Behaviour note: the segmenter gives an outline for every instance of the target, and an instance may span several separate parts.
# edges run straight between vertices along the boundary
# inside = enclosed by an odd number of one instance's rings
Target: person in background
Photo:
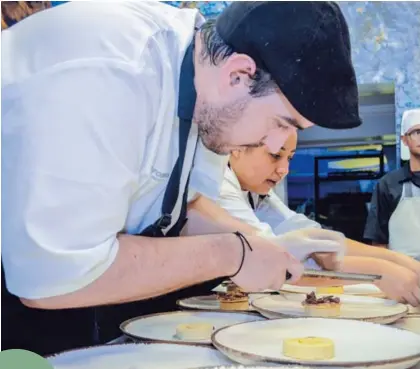
[[[229,214],[238,219],[257,229],[259,234],[268,237],[275,237],[296,230],[307,229],[310,234],[314,235],[317,229],[321,229],[321,225],[301,214],[297,214],[286,206],[274,191],[275,186],[287,176],[289,169],[289,163],[292,159],[297,145],[297,133],[293,132],[289,137],[279,152],[275,154],[270,153],[266,147],[250,148],[240,151],[236,150],[231,154],[219,197],[218,202]],[[420,263],[402,254],[384,249],[376,249],[347,238],[347,253],[341,265],[341,271],[348,272],[382,275],[382,279],[377,284],[387,296],[403,301],[407,301],[414,306],[420,305]],[[311,280],[299,280],[299,284],[311,283]],[[322,259],[313,258],[322,264]]]
[[[420,141],[420,109],[414,109],[404,112],[401,127],[401,141],[409,150],[409,160],[404,166],[388,173],[379,180],[373,193],[371,203],[364,234],[365,238],[371,241],[373,245],[390,249],[410,256],[420,261]]]

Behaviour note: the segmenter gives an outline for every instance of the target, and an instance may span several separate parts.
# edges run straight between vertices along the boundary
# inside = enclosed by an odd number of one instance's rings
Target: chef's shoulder
[[[127,67],[138,71],[150,69],[159,70],[162,65],[168,65],[168,58],[178,60],[193,36],[194,26],[201,18],[196,10],[182,10],[157,2],[93,2],[71,2],[33,15],[2,32],[2,71],[3,77],[2,86],[18,82],[26,78],[52,68],[58,65],[88,61],[102,67],[113,63],[119,64],[119,68]]]
[[[402,193],[403,184],[407,177],[407,170],[406,165],[402,167],[389,172],[379,179],[376,188],[376,192],[377,190],[379,196],[387,198],[389,200],[398,201]]]

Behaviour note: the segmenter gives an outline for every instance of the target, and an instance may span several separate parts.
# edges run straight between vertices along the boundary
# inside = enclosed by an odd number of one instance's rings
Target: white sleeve
[[[271,228],[267,223],[261,222],[255,214],[253,209],[243,196],[241,189],[229,178],[227,169],[222,185],[219,197],[217,201],[220,206],[230,213],[230,215],[239,220],[258,229],[261,236],[275,236]]]
[[[275,235],[280,235],[293,230],[308,228],[321,228],[320,224],[306,217],[305,215],[296,213],[285,205],[279,197],[272,190],[269,195],[259,207],[256,213],[259,219],[270,225]]]
[[[7,285],[11,293],[27,298],[41,298],[65,294],[81,289],[102,275],[113,262],[118,250],[117,232],[123,229],[128,210],[130,197],[135,187],[146,138],[149,102],[145,100],[140,83],[136,82],[135,73],[126,71],[122,67],[94,66],[87,63],[82,66],[74,67],[65,66],[42,72],[18,86],[11,86],[2,91],[3,155],[3,232],[2,253]]]

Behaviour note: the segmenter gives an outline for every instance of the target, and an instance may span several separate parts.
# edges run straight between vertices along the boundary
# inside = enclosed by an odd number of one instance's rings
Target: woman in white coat
[[[293,132],[277,154],[271,154],[264,146],[253,148],[248,148],[242,151],[235,151],[231,155],[218,201],[221,206],[235,218],[256,229],[257,233],[269,237],[274,237],[289,231],[307,228],[321,228],[320,224],[309,219],[304,215],[296,213],[287,207],[276,194],[273,189],[288,174],[289,164],[295,152],[297,143],[297,134]],[[409,257],[386,249],[371,247],[347,238],[347,253],[341,265],[341,271],[363,273],[378,274],[382,275],[382,280],[377,284],[389,297],[405,301],[414,306],[420,305],[420,263]]]

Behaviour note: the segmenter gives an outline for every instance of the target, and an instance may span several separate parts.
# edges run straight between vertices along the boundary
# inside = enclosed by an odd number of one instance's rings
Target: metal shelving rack
[[[362,180],[379,180],[384,174],[384,153],[383,150],[377,153],[368,154],[344,155],[320,156],[314,158],[314,198],[315,216],[315,220],[320,223],[323,223],[323,218],[320,214],[320,187],[322,183],[329,182],[357,181]],[[323,177],[319,175],[320,161],[330,160],[362,159],[365,158],[379,158],[379,172],[374,174],[368,172],[360,171],[358,175],[354,172],[345,172],[339,175]],[[370,201],[371,194],[367,194]]]

